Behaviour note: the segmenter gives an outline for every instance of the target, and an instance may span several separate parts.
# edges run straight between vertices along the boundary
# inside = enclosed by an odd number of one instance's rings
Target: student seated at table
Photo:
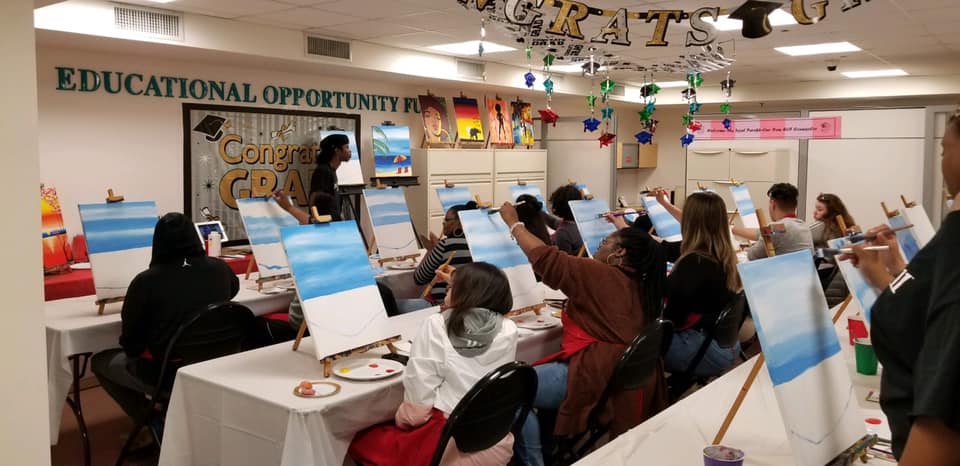
[[[96,354],[91,361],[91,369],[104,389],[132,419],[140,419],[145,413],[144,391],[147,384],[154,384],[159,371],[159,357],[163,355],[171,338],[187,313],[208,305],[231,300],[239,292],[239,280],[228,265],[220,259],[207,257],[191,220],[181,213],[168,213],[159,220],[154,231],[151,262],[148,269],[135,276],[127,289],[121,312],[122,329],[119,341],[121,348],[108,350]]]
[[[664,312],[665,318],[674,323],[675,333],[665,359],[665,367],[668,372],[677,373],[685,371],[706,337],[704,331],[730,302],[741,287],[737,267],[737,257],[730,239],[725,203],[719,195],[709,192],[695,192],[686,199],[681,220],[684,239],[679,243],[663,243],[667,260],[675,263],[671,273],[666,279],[665,294],[667,304]],[[739,352],[739,345],[722,349],[714,339],[701,362],[691,374],[702,377],[718,375],[732,366]]]
[[[403,378],[404,399],[395,416],[395,422],[372,427],[357,434],[349,449],[349,456],[360,464],[383,466],[392,465],[415,466],[429,464],[438,442],[447,417],[476,382],[499,366],[515,360],[518,337],[517,326],[504,315],[512,309],[512,296],[507,276],[491,264],[478,262],[460,266],[453,270],[444,303],[445,311],[429,316],[413,341]],[[469,454],[457,452],[453,443],[448,444],[444,458],[445,464],[506,465],[512,456],[513,436],[509,434],[491,449]]]
[[[834,194],[824,193],[817,196],[814,213],[815,222],[809,224],[815,248],[827,248],[829,240],[845,237],[848,233],[842,229],[837,221],[838,216],[842,217],[847,229],[857,229],[855,222],[840,198]],[[824,291],[828,303],[831,307],[843,301],[848,294],[848,290],[841,274],[836,273]],[[829,269],[835,267],[835,258],[824,258],[819,266],[820,273],[829,273]]]
[[[583,242],[569,205],[570,201],[583,199],[582,193],[573,184],[567,184],[556,189],[550,196],[550,203],[553,216],[546,216],[548,226],[555,230],[553,237],[553,243],[562,251],[571,255],[579,255]]]
[[[478,204],[472,201],[465,204],[452,206],[445,214],[442,224],[442,235],[424,256],[414,273],[414,281],[418,286],[427,286],[436,276],[437,269],[443,265],[453,255],[450,265],[455,267],[471,263],[472,259],[459,217],[459,212],[476,209]],[[428,296],[428,302],[423,307],[443,302],[447,291],[447,283],[438,279]],[[404,303],[403,308],[410,309],[410,303]]]
[[[546,244],[550,245],[554,244],[547,227],[547,219],[551,217],[543,209],[543,204],[534,196],[527,194],[522,194],[515,199],[517,213],[520,220],[525,225],[528,230]]]
[[[775,252],[779,255],[805,250],[813,252],[813,238],[809,227],[796,214],[798,203],[799,190],[790,183],[776,183],[768,190],[769,206],[768,210],[773,231],[772,240]],[[764,240],[757,229],[738,227],[733,227],[733,231],[737,236],[756,241],[748,251],[748,260],[755,260],[767,257]]]
[[[545,284],[564,293],[569,300],[563,314],[562,351],[535,363],[539,382],[534,407],[539,411],[557,411],[554,434],[560,436],[574,435],[587,429],[587,417],[609,380],[615,365],[627,345],[645,328],[661,315],[663,284],[666,276],[665,261],[661,247],[646,231],[633,227],[621,229],[606,237],[592,259],[571,256],[545,244],[525,228],[512,205],[505,203],[500,213],[517,242]],[[666,405],[662,369],[640,390],[617,394],[610,401],[607,414],[612,420],[611,435],[615,437],[655,414]],[[515,450],[523,465],[544,465],[544,452],[550,450],[541,446],[541,431],[549,431],[540,424],[540,415],[532,412],[525,422]]]

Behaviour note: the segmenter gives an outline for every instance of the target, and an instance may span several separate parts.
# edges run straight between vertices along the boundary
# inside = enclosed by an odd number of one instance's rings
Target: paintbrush
[[[598,214],[598,218],[604,218],[608,215],[611,215],[615,217],[622,217],[630,215],[643,215],[646,213],[642,211],[612,211]]]
[[[826,258],[844,254],[853,254],[855,249],[848,247],[843,248],[818,248],[815,255],[819,258]],[[883,245],[878,246],[870,246],[864,247],[864,251],[885,251],[889,250],[889,246]]]
[[[426,298],[430,293],[438,281],[438,277],[435,275],[434,277],[428,285],[424,290],[421,297]],[[450,255],[447,259],[438,269],[443,269],[448,266],[449,266],[452,261],[456,255],[456,251],[452,251]]]
[[[493,214],[497,213],[502,209],[498,208],[489,208],[491,209],[487,209],[488,214]],[[525,204],[527,202],[525,201],[521,201],[510,205],[514,207]]]
[[[877,238],[877,234],[854,233],[847,238],[853,243],[860,242],[866,240],[872,240]],[[884,231],[891,233],[895,233],[906,230],[912,229],[915,226],[911,224],[899,227]]]

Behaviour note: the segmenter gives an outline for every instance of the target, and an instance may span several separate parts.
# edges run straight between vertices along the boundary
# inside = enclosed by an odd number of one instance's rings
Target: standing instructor
[[[342,221],[341,208],[341,198],[339,192],[338,180],[336,172],[341,164],[350,160],[352,154],[347,136],[343,134],[331,134],[320,141],[320,152],[317,158],[317,167],[311,178],[309,204],[316,207],[319,215],[330,215],[334,221]]]

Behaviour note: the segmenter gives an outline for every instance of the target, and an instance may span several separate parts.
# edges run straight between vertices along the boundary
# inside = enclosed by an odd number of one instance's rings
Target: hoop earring
[[[462,228],[459,228],[457,229],[452,232],[453,236],[463,236],[464,234]]]
[[[610,255],[605,259],[605,263],[610,266],[614,267],[618,267],[622,266],[623,262],[623,258],[618,256],[619,261],[615,264],[611,263],[610,258],[611,260],[612,255]]]

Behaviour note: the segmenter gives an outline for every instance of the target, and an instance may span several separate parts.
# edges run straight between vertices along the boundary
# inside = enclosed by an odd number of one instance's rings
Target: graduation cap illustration
[[[226,123],[226,119],[222,117],[213,115],[206,115],[192,130],[206,135],[206,140],[210,142],[216,142],[222,137],[224,128],[229,127]]]
[[[763,37],[772,32],[772,27],[769,20],[769,15],[782,6],[782,2],[776,2],[752,0],[748,0],[729,15],[730,19],[738,19],[743,21],[742,34],[745,38],[754,39]]]

